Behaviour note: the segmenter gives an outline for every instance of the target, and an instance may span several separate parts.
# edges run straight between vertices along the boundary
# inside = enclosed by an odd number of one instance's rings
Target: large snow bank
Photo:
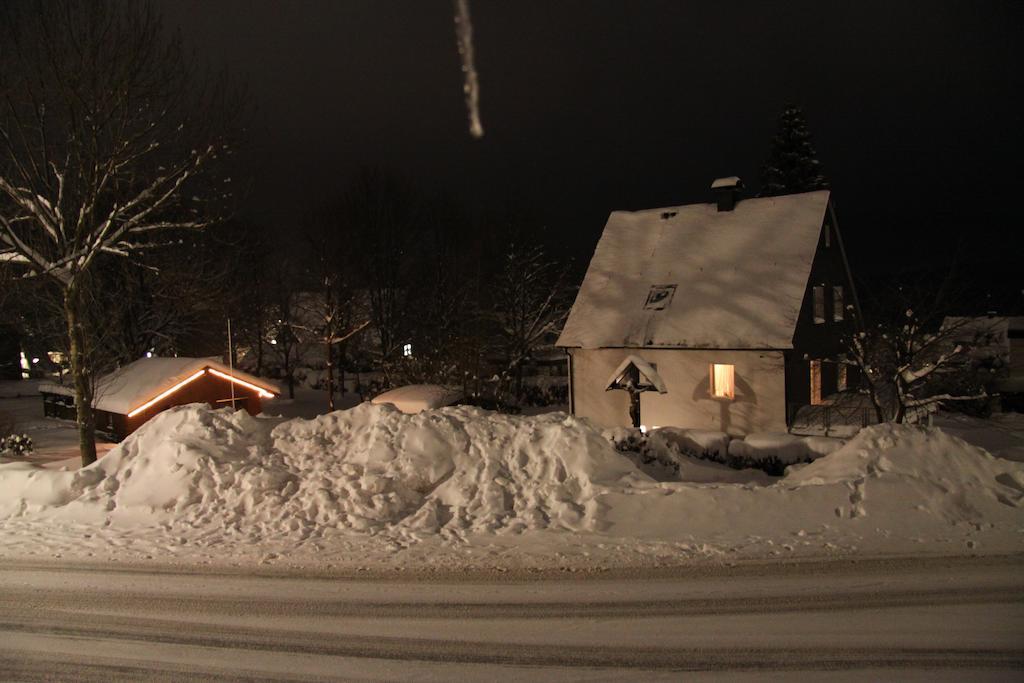
[[[642,556],[665,562],[726,555],[756,557],[786,553],[880,552],[1012,552],[1024,549],[1024,464],[999,459],[938,429],[896,425],[870,427],[841,448],[809,464],[791,466],[781,479],[756,471],[738,471],[683,455],[675,445],[663,444],[674,458],[677,479],[654,481],[642,473],[588,422],[557,413],[531,417],[507,416],[464,406],[407,415],[388,405],[364,405],[306,421],[263,418],[193,405],[162,412],[95,464],[78,471],[51,471],[23,463],[0,465],[0,546],[8,554],[113,552],[128,545],[141,554],[186,558],[239,557],[250,551],[294,558],[296,562],[373,562],[384,553],[402,553],[400,561],[431,563],[444,552],[454,567],[469,553],[485,562],[561,563],[574,552],[590,564],[643,562]]]
[[[559,414],[525,418],[492,414],[468,406],[407,415],[388,405],[363,405],[310,420],[277,421],[192,404],[162,412],[95,464],[76,473],[52,473],[33,468],[0,468],[0,489],[15,493],[0,500],[0,515],[71,513],[76,520],[165,521],[194,525],[212,524],[252,534],[308,531],[318,526],[374,531],[395,527],[415,532],[556,529],[588,530],[595,524],[599,484],[625,485],[646,479],[587,423]]]

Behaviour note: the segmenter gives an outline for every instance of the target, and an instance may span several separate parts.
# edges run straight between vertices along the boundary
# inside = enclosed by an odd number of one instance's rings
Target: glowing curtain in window
[[[713,364],[711,370],[711,393],[713,397],[733,399],[735,395],[735,390],[734,365],[726,364]]]

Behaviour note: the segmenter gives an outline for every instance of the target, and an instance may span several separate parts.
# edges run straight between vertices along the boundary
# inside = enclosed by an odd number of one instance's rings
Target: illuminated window
[[[403,346],[403,357],[412,357],[412,343],[405,343]]]
[[[810,401],[812,405],[819,405],[823,403],[822,396],[821,373],[822,365],[820,360],[810,360]]]
[[[825,322],[825,289],[823,285],[813,286],[813,322],[816,324],[821,324]]]
[[[710,392],[712,397],[719,398],[726,398],[731,400],[735,398],[735,378],[734,365],[728,364],[712,364],[709,372],[710,380]]]
[[[842,286],[832,286],[833,300],[833,321],[840,322],[844,320],[844,294]]]

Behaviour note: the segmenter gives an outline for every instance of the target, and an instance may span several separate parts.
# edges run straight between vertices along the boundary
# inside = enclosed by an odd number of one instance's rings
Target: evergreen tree
[[[779,119],[778,131],[773,140],[770,154],[761,171],[761,196],[772,196],[810,191],[828,188],[829,184],[822,172],[821,167],[804,114],[797,106],[789,105],[785,109]]]

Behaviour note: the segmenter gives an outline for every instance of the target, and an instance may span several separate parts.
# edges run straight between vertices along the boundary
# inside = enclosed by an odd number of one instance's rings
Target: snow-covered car
[[[462,402],[464,395],[461,390],[434,384],[419,384],[400,387],[387,391],[373,398],[371,402],[376,405],[385,404],[390,404],[404,413],[415,414],[425,410],[434,409],[452,405]]]

